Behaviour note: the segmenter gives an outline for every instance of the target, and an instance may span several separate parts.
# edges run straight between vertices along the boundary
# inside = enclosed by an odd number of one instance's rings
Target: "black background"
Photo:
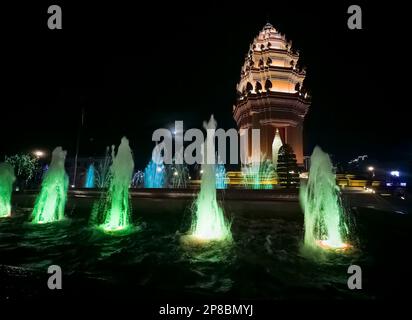
[[[84,156],[102,155],[107,145],[118,144],[124,134],[130,139],[138,167],[143,167],[149,158],[152,147],[151,134],[157,128],[171,126],[175,120],[185,120],[185,129],[199,127],[213,112],[221,128],[237,127],[232,118],[232,107],[235,102],[235,91],[244,57],[253,39],[268,21],[286,35],[300,51],[303,63],[307,68],[306,85],[314,98],[305,122],[305,153],[309,156],[316,143],[340,160],[349,160],[361,154],[368,154],[381,160],[412,161],[412,144],[409,115],[409,81],[401,79],[409,67],[407,23],[408,11],[394,3],[310,2],[283,1],[234,3],[213,2],[201,3],[169,2],[165,4],[158,2],[136,4],[123,2],[84,4],[53,1],[42,4],[24,4],[2,10],[3,56],[1,111],[3,138],[0,145],[0,156],[41,147],[50,150],[60,144],[73,156],[82,107],[85,111],[84,126],[81,137],[80,154]],[[47,7],[52,4],[60,4],[63,12],[63,30],[47,29]],[[360,4],[363,11],[363,30],[349,30],[347,26],[349,4]]]
[[[229,4],[214,2],[189,4],[174,2],[129,3],[117,1],[109,5],[99,2],[92,4],[52,1],[41,4],[25,4],[19,1],[15,6],[1,6],[1,73],[0,118],[2,137],[0,141],[0,160],[6,154],[61,145],[73,156],[82,107],[85,111],[85,123],[79,151],[84,156],[103,154],[106,145],[119,143],[122,135],[128,135],[135,153],[137,166],[145,166],[152,148],[151,135],[154,129],[171,125],[174,120],[184,120],[186,128],[199,126],[213,113],[223,128],[235,127],[231,112],[235,99],[235,90],[244,56],[252,40],[268,20],[289,38],[299,50],[307,70],[307,86],[312,93],[313,101],[305,122],[306,155],[318,144],[341,160],[347,160],[361,154],[369,154],[382,160],[412,161],[412,141],[410,131],[409,100],[410,82],[407,78],[409,67],[409,10],[396,3],[329,1],[302,1],[236,2]],[[272,318],[284,312],[290,315],[300,311],[317,315],[326,308],[357,315],[359,305],[349,305],[346,301],[341,305],[328,302],[314,309],[313,305],[285,306],[272,302],[255,302],[258,316],[267,310]],[[48,30],[47,25],[47,6],[60,3],[63,10],[63,30]],[[363,30],[348,30],[347,25],[347,9],[350,4],[360,4],[363,10]],[[135,315],[154,314],[160,305],[138,306],[135,298],[130,306]],[[102,308],[100,303],[93,311],[124,311],[119,308]],[[59,311],[75,310],[77,316],[81,309],[62,305]],[[368,312],[376,311],[377,303],[372,303]],[[45,310],[37,308],[14,308],[18,310]]]

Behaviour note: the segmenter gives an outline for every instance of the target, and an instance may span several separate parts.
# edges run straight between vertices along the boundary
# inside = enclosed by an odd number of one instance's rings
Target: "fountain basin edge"
[[[257,215],[265,217],[300,218],[302,214],[299,202],[298,190],[295,189],[265,190],[229,189],[217,190],[217,199],[223,206],[226,213],[230,215]],[[168,214],[189,212],[200,189],[165,189],[146,189],[130,189],[130,197],[133,210],[133,215],[160,214]],[[103,196],[106,190],[100,189],[71,189],[68,193],[66,210],[66,214],[80,210],[89,212],[95,202]],[[12,196],[12,207],[32,208],[38,191],[38,190],[24,190],[26,191],[14,192]]]

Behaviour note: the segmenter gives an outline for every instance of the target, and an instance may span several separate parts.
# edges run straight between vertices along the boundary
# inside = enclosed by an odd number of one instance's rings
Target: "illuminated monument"
[[[245,62],[241,70],[241,77],[237,87],[238,98],[233,110],[234,118],[239,128],[249,130],[249,157],[252,153],[251,142],[252,138],[251,129],[260,129],[260,151],[268,159],[272,159],[272,146],[274,142],[276,130],[278,129],[282,143],[287,143],[293,148],[298,164],[303,165],[303,121],[310,104],[309,96],[303,86],[303,82],[306,74],[304,69],[298,66],[299,53],[292,50],[292,43],[286,40],[284,35],[279,33],[269,22],[254,40],[246,57]]]

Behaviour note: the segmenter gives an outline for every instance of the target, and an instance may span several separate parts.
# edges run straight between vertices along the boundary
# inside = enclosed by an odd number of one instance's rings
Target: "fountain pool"
[[[245,200],[226,200],[224,210],[229,213],[235,213],[232,224],[233,242],[228,244],[194,247],[187,247],[181,244],[180,239],[191,223],[190,209],[186,209],[190,201],[156,198],[136,199],[134,207],[136,214],[131,216],[131,222],[141,226],[141,230],[118,238],[101,232],[88,224],[92,199],[68,197],[68,218],[61,222],[38,225],[26,223],[32,209],[21,205],[9,219],[0,219],[0,279],[3,288],[0,292],[0,300],[7,295],[10,300],[56,298],[56,293],[46,287],[47,267],[52,264],[60,265],[64,273],[63,288],[65,299],[96,298],[120,300],[131,300],[137,296],[151,300],[179,298],[200,299],[209,297],[238,299],[289,300],[316,299],[372,300],[401,292],[400,287],[404,286],[409,270],[398,254],[410,246],[411,222],[407,215],[395,215],[370,209],[357,209],[360,243],[357,250],[345,254],[327,253],[328,259],[320,262],[307,259],[301,255],[300,247],[303,236],[303,217],[296,202],[290,203],[279,202],[275,204],[279,210],[273,214],[273,202]],[[347,269],[350,264],[362,265],[365,286],[363,290],[347,290]],[[386,269],[399,271],[391,273],[391,281],[381,281]],[[387,233],[387,239],[381,237],[382,229]]]

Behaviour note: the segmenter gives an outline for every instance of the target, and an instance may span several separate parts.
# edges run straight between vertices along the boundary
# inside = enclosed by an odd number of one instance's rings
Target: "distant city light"
[[[368,158],[368,155],[361,155],[363,156],[358,156],[358,157],[348,162],[350,164],[358,163],[360,161],[366,161],[364,160]]]
[[[71,188],[75,188],[75,185],[73,184],[72,183]]]
[[[374,171],[374,167],[373,166],[369,166],[368,169],[368,171]]]
[[[392,183],[386,183],[386,186],[392,186]]]
[[[299,174],[299,178],[304,179],[308,179],[308,172],[303,172]]]
[[[406,182],[402,182],[401,181],[400,186],[405,187],[407,186],[407,183]]]
[[[400,172],[398,171],[392,171],[389,173],[393,176],[399,177],[400,176]]]

